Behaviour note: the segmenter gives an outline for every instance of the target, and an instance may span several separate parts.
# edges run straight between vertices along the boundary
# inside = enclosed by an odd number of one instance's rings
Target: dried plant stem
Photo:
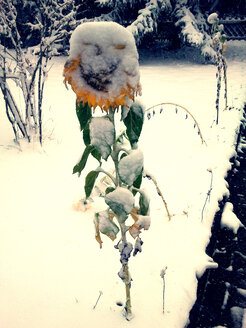
[[[224,85],[225,89],[224,93],[225,103],[225,110],[227,109],[228,105],[228,99],[227,92],[228,88],[227,83],[227,66],[226,61],[224,57],[222,57],[223,73],[224,82],[225,86]]]
[[[209,170],[209,172],[211,175],[210,187],[207,193],[204,205],[202,210],[201,217],[201,221],[203,221],[203,217],[205,208],[208,200],[209,200],[211,194],[213,183],[213,172]]]
[[[125,278],[125,283],[126,299],[126,303],[125,308],[127,316],[128,319],[132,314],[131,307],[131,303],[130,286],[130,282],[131,280],[129,272],[128,263],[127,263],[123,265],[123,267]]]
[[[161,197],[165,207],[168,217],[169,221],[171,220],[171,216],[170,213],[168,209],[167,202],[166,202],[164,197],[158,185],[156,180],[151,174],[147,173],[145,173],[145,177],[146,177],[151,180],[154,184],[156,188],[158,195]]]
[[[201,130],[197,121],[190,111],[188,109],[181,105],[171,102],[164,102],[166,103],[161,103],[153,106],[147,109],[145,112],[149,111],[154,108],[159,106],[170,105],[171,105],[182,108],[184,110],[191,116],[195,123],[198,129],[199,134],[203,144],[204,143],[205,143],[204,139],[202,135]]]

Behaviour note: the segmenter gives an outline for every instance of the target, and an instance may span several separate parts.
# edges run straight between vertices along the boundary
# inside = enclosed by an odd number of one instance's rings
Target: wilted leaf
[[[104,211],[97,213],[95,216],[96,225],[97,225],[100,232],[106,235],[113,241],[114,241],[119,231],[119,229],[117,225],[112,221],[108,212],[109,211]]]
[[[100,246],[101,249],[102,247],[102,242],[99,229],[99,224],[98,219],[97,221],[95,217],[94,221],[95,227],[95,239],[96,239]]]

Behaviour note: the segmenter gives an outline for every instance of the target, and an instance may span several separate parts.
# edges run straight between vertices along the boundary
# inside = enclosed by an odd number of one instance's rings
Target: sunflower
[[[88,103],[89,106],[95,108],[98,106],[103,110],[108,111],[109,108],[117,108],[122,105],[129,106],[129,99],[134,101],[136,95],[141,93],[141,88],[139,80],[139,72],[138,55],[134,39],[131,33],[121,25],[113,22],[90,22],[84,23],[77,27],[73,33],[70,42],[70,55],[65,64],[63,75],[65,85],[70,84],[77,97],[77,102]]]

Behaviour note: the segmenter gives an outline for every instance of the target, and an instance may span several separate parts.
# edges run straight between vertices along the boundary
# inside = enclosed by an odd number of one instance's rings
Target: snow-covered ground
[[[79,178],[71,172],[83,150],[83,143],[74,108],[75,102],[74,92],[66,90],[62,82],[62,71],[66,58],[55,58],[45,89],[44,146],[22,144],[22,151],[13,142],[13,133],[6,117],[2,97],[0,102],[0,328],[76,328],[113,327],[156,328],[183,328],[187,322],[190,310],[196,298],[197,277],[207,268],[216,267],[204,252],[209,241],[211,225],[220,200],[228,190],[224,178],[230,166],[229,159],[234,153],[235,140],[242,114],[238,109],[242,109],[246,96],[246,42],[229,42],[227,51],[228,69],[228,90],[230,111],[220,111],[220,124],[215,126],[216,68],[211,65],[198,65],[191,61],[170,59],[143,62],[140,68],[143,93],[141,100],[147,108],[163,102],[177,103],[187,108],[198,121],[205,143],[201,142],[192,118],[186,119],[186,112],[180,108],[176,115],[175,106],[164,106],[160,115],[158,107],[150,120],[146,119],[140,143],[145,159],[145,168],[154,175],[167,202],[172,218],[169,222],[166,211],[153,183],[145,179],[144,185],[151,198],[151,230],[142,233],[143,251],[130,261],[130,269],[133,280],[131,289],[134,318],[128,323],[121,314],[122,308],[115,303],[125,303],[124,286],[117,274],[120,268],[119,253],[114,249],[112,241],[105,237],[102,250],[94,238],[93,213],[104,206],[103,199],[95,199],[86,211],[76,211],[74,206],[80,198],[84,198],[83,187],[86,170]],[[163,281],[159,274],[166,266],[165,285],[165,312],[163,315]],[[87,168],[93,169],[98,165],[91,159]],[[213,181],[210,199],[206,202],[207,194]]]

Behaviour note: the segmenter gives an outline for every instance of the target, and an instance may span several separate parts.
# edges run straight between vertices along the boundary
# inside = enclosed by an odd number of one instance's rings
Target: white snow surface
[[[74,210],[74,199],[84,198],[83,187],[85,175],[99,164],[93,157],[89,158],[88,165],[79,178],[72,174],[72,169],[83,151],[84,147],[75,111],[75,94],[65,90],[62,80],[62,72],[66,58],[55,58],[45,89],[44,118],[44,144],[42,149],[36,144],[29,145],[22,142],[22,150],[12,141],[13,134],[5,113],[3,99],[0,97],[0,165],[0,327],[7,328],[83,328],[112,328],[116,327],[153,328],[167,327],[174,328],[183,328],[187,322],[190,310],[196,299],[197,275],[209,266],[211,261],[204,251],[209,241],[214,214],[218,208],[218,201],[229,191],[225,177],[230,166],[229,159],[235,152],[234,147],[242,113],[236,109],[243,107],[246,93],[245,69],[246,42],[229,42],[226,54],[228,61],[228,91],[230,111],[220,111],[219,126],[215,126],[216,68],[211,65],[203,66],[190,61],[172,59],[164,60],[160,58],[143,63],[140,68],[143,91],[142,102],[148,107],[163,102],[175,102],[187,107],[197,119],[206,142],[202,144],[191,118],[185,119],[185,113],[179,110],[177,114],[172,106],[165,106],[161,115],[157,110],[150,120],[146,119],[139,145],[145,156],[145,168],[154,174],[172,215],[169,221],[161,199],[151,181],[143,179],[143,187],[147,189],[151,199],[151,225],[149,230],[141,232],[141,238],[144,242],[141,253],[130,259],[129,266],[132,279],[132,302],[134,318],[128,323],[122,315],[122,307],[117,306],[116,302],[125,302],[124,285],[117,275],[120,268],[119,253],[113,246],[119,241],[112,242],[107,236],[103,236],[102,250],[94,238],[94,213],[107,209],[102,198],[95,199],[85,213]],[[160,272],[166,265],[165,314],[162,313],[162,291],[163,283]],[[204,209],[204,205],[211,182],[211,169],[213,173],[212,191]],[[93,310],[101,290],[103,294]]]
[[[241,222],[238,218],[233,211],[233,204],[229,202],[228,201],[225,205],[222,215],[221,222],[221,226],[224,227],[231,229],[234,233],[235,234],[237,234],[238,229],[243,226]]]
[[[126,89],[128,84],[135,90],[139,82],[139,75],[138,54],[133,35],[126,29],[122,26],[114,22],[87,22],[78,26],[73,33],[70,40],[70,55],[68,60],[73,60],[80,56],[81,66],[79,67],[71,73],[74,81],[83,89],[96,94],[98,98],[103,98],[108,97],[113,98],[119,95],[122,89]],[[106,84],[108,92],[95,89],[85,78],[86,75],[91,76],[90,80],[96,77],[100,79],[102,84]],[[83,78],[81,74],[81,67],[83,69]]]

